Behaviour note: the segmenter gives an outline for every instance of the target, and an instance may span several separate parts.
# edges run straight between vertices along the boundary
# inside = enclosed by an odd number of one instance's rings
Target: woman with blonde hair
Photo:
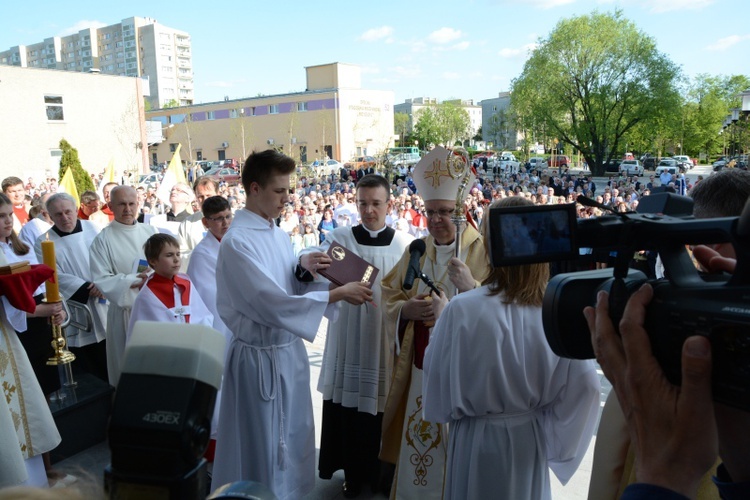
[[[453,297],[441,313],[432,333],[424,358],[423,407],[426,421],[449,423],[448,466],[444,498],[507,498],[546,499],[551,497],[549,468],[564,485],[577,469],[589,445],[598,415],[600,386],[593,362],[558,358],[548,346],[542,324],[542,300],[549,277],[548,263],[493,267],[483,286]],[[490,208],[528,206],[532,203],[523,197],[515,196],[496,201]],[[490,241],[488,215],[482,227],[486,245]],[[438,309],[447,303],[442,296],[433,300]]]

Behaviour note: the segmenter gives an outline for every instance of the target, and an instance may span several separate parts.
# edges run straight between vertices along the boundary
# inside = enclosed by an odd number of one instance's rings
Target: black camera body
[[[643,198],[637,212],[579,220],[570,228],[571,255],[577,255],[579,248],[617,251],[615,268],[560,274],[550,279],[543,301],[543,323],[546,337],[553,352],[562,357],[577,359],[595,358],[589,330],[582,312],[585,306],[595,305],[597,292],[601,289],[610,293],[610,314],[616,329],[628,298],[644,283],[651,283],[655,295],[647,310],[644,328],[649,334],[652,350],[670,382],[679,385],[681,381],[681,353],[684,340],[691,335],[703,335],[710,339],[713,356],[713,394],[715,400],[750,411],[750,271],[750,208],[747,204],[741,217],[692,219],[692,200],[669,193],[662,193]],[[723,243],[732,242],[737,256],[737,267],[733,275],[698,273],[685,245]],[[664,263],[666,278],[648,281],[642,272],[627,268],[631,256],[638,250],[658,251]],[[501,227],[499,220],[514,212],[514,208],[504,207],[490,210],[490,232],[493,266],[504,265],[501,255],[495,255],[494,249],[508,246],[502,235],[493,233],[493,228]],[[551,261],[534,250],[523,263]],[[674,216],[643,212],[664,210],[666,206],[681,215]],[[517,264],[520,258],[515,254],[512,263]]]

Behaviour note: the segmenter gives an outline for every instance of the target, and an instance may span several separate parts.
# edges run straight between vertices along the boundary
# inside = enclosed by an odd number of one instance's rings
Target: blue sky
[[[363,88],[394,91],[396,104],[410,97],[423,96],[483,100],[509,88],[512,79],[520,74],[528,52],[539,38],[546,37],[561,18],[620,8],[626,17],[656,39],[657,46],[690,77],[700,73],[750,75],[750,2],[744,0],[440,0],[318,1],[262,1],[163,2],[134,0],[127,2],[78,1],[65,4],[43,0],[27,4],[15,1],[3,7],[4,30],[0,30],[0,48],[5,50],[14,45],[36,43],[49,36],[67,34],[91,24],[110,25],[132,16],[151,17],[167,26],[189,32],[192,39],[196,102],[203,102],[305,90],[305,66],[339,61],[361,65]]]

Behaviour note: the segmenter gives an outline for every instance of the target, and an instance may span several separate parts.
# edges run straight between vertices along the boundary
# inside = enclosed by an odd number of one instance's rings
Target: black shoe
[[[342,493],[345,498],[356,498],[360,494],[362,489],[362,485],[358,483],[355,483],[351,481],[344,481],[342,488]]]

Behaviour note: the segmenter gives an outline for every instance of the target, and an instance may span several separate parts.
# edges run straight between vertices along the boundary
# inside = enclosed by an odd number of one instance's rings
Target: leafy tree
[[[409,114],[400,112],[394,114],[394,134],[399,136],[400,140],[400,144],[402,147],[406,136],[408,132],[409,124]]]
[[[525,65],[522,74],[512,83],[511,102],[517,114],[524,117],[523,128],[533,127],[538,134],[541,128],[544,136],[555,138],[581,152],[595,175],[603,175],[605,162],[621,154],[627,136],[640,122],[659,129],[667,127],[674,114],[678,113],[680,101],[675,85],[678,69],[667,57],[657,51],[654,40],[642,32],[619,11],[603,14],[597,12],[560,21],[547,39],[542,40]]]
[[[96,189],[88,172],[82,166],[79,159],[77,149],[73,148],[64,138],[60,140],[59,147],[62,152],[58,176],[60,181],[68,168],[72,168],[73,175],[77,190],[80,195],[84,191]]]
[[[459,103],[451,101],[447,101],[437,105],[425,107],[418,112],[413,134],[424,146],[431,144],[443,144],[450,147],[458,142],[462,142],[470,137],[470,118],[468,112],[461,107]]]
[[[162,107],[162,109],[174,108],[179,107],[179,103],[180,102],[175,99],[171,99],[164,103]]]

